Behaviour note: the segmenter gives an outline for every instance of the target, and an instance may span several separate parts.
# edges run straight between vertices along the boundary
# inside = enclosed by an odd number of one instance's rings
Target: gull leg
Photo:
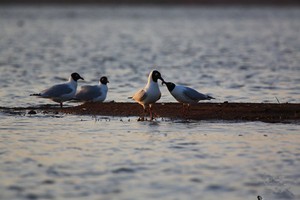
[[[187,108],[186,104],[183,104],[183,118],[187,118]]]
[[[182,117],[185,118],[185,104],[182,104]]]
[[[187,115],[188,115],[190,108],[190,104],[187,104]]]
[[[148,108],[144,107],[142,116],[141,121],[145,121],[143,120],[147,119],[147,109]]]
[[[186,117],[187,119],[189,115],[190,105],[191,104],[187,104],[186,107]]]
[[[154,119],[151,106],[149,106],[150,120],[152,121]]]
[[[60,102],[60,107],[63,108],[63,104],[64,103]]]
[[[147,107],[145,106],[143,106],[143,111],[139,118],[138,117],[138,121],[144,121],[145,119],[146,114],[147,116]]]
[[[187,118],[188,116],[188,115],[190,108],[190,104],[183,104],[183,118]]]
[[[153,113],[152,106],[153,106],[152,103],[149,107],[149,109],[151,120],[155,119],[154,118],[154,117],[158,118],[160,116],[158,115],[154,112]]]

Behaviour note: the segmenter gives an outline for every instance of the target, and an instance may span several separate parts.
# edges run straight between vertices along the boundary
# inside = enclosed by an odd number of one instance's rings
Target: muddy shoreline
[[[178,103],[156,103],[153,108],[154,112],[160,117],[174,119],[208,120],[220,120],[243,121],[282,122],[300,123],[300,104],[295,104],[287,103],[281,104],[259,103],[229,103],[225,102],[223,103],[200,103],[191,106],[187,116],[184,116],[182,112],[182,105]],[[108,103],[85,103],[77,106],[60,108],[52,105],[41,106],[37,107],[24,107],[8,108],[0,107],[0,111],[5,112],[18,113],[22,112],[28,114],[45,113],[43,114],[52,113],[57,113],[79,115],[91,115],[114,116],[123,116],[127,117],[132,116],[140,116],[143,112],[142,107],[136,103],[106,102]]]

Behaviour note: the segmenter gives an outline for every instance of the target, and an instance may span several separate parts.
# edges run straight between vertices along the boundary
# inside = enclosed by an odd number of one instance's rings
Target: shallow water
[[[217,98],[216,102],[230,101],[241,102],[277,102],[276,96],[280,102],[299,103],[300,23],[300,13],[298,8],[253,8],[233,7],[225,8],[137,7],[11,7],[0,7],[0,45],[1,99],[0,106],[15,107],[52,103],[47,100],[31,98],[28,94],[37,92],[54,83],[64,81],[73,70],[79,72],[86,80],[78,84],[96,84],[101,75],[107,75],[110,81],[108,99],[123,102],[139,88],[144,86],[149,71],[155,66],[166,80],[188,85]],[[208,199],[256,199],[257,194],[266,199],[280,200],[285,199],[300,199],[300,167],[300,140],[298,124],[268,124],[259,122],[187,121],[162,119],[152,122],[137,122],[135,117],[130,118],[95,116],[79,116],[52,114],[29,115],[25,113],[2,113],[0,119],[0,199]],[[161,101],[174,101],[165,88],[162,88],[163,95]],[[78,105],[69,102],[69,106]]]
[[[258,194],[270,199],[298,199],[300,195],[299,190],[299,151],[299,126],[288,124],[243,123],[205,122],[192,122],[160,120],[153,122],[137,122],[135,118],[113,118],[82,116],[66,116],[62,115],[50,116],[40,114],[33,116],[16,116],[2,121],[0,141],[1,141],[0,156],[1,180],[0,195],[1,199],[60,199],[64,198],[79,199],[85,198],[91,199],[214,199],[221,197],[225,199],[255,199]]]

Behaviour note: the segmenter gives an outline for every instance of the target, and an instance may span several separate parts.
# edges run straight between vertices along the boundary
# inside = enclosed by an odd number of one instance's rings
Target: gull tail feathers
[[[69,100],[72,102],[80,102],[82,101],[78,98],[74,97],[71,99]]]
[[[207,94],[207,98],[208,100],[215,99],[215,98],[208,95]]]
[[[30,96],[41,96],[41,93],[33,93],[35,94],[30,94]]]

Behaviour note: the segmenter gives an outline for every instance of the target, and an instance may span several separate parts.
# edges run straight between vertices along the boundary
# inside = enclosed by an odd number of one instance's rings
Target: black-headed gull
[[[89,102],[103,102],[106,98],[108,90],[107,83],[109,83],[109,82],[106,76],[104,76],[100,78],[99,83],[98,85],[87,85],[81,86],[81,88],[76,94],[74,98],[75,99],[80,101]]]
[[[153,118],[152,109],[152,105],[161,98],[161,93],[157,82],[159,78],[162,81],[164,81],[160,74],[161,73],[156,70],[152,70],[154,71],[151,71],[148,77],[148,81],[145,87],[136,92],[132,97],[132,99],[133,99],[141,105],[143,106],[144,110],[144,117],[148,109],[149,110],[151,121]],[[142,120],[144,118],[143,116]]]
[[[74,97],[77,89],[77,81],[80,79],[84,80],[79,74],[75,72],[76,73],[72,73],[67,82],[61,84],[53,85],[52,87],[48,88],[37,94],[32,94],[29,96],[35,96],[43,98],[48,98],[55,102],[60,103],[61,109],[63,105],[63,102],[70,100]]]
[[[171,82],[167,82],[163,81],[163,84],[167,84],[166,85],[168,89],[171,94],[178,102],[183,103],[183,113],[185,110],[185,105],[187,105],[187,109],[189,109],[190,104],[195,104],[199,102],[201,100],[207,100],[216,99],[208,95],[200,93],[194,89],[192,88],[180,85],[175,85],[175,84]]]

